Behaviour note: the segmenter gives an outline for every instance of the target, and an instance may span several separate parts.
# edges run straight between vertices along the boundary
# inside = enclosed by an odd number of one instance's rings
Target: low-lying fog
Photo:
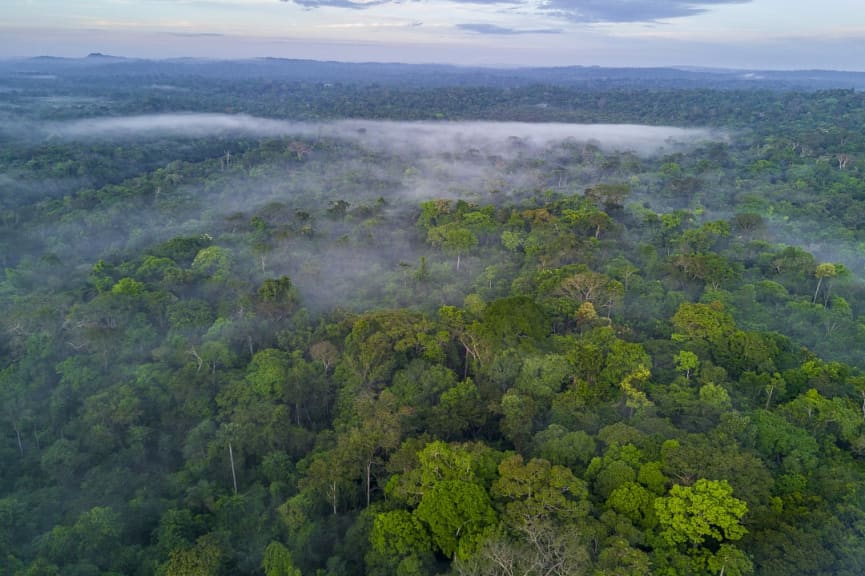
[[[608,151],[627,150],[646,155],[696,144],[702,141],[725,139],[726,134],[706,129],[637,125],[498,122],[412,122],[353,120],[313,123],[295,122],[242,115],[210,114],[160,114],[155,115],[97,118],[52,124],[45,129],[46,133],[70,139],[120,139],[142,137],[201,137],[231,134],[261,137],[296,136],[344,139],[379,150],[402,154],[452,154],[474,149],[488,155],[513,155],[529,149],[542,149],[559,142],[591,142]]]
[[[147,146],[148,139],[294,137],[315,142],[344,141],[347,146],[311,155],[288,169],[282,165],[253,164],[244,169],[211,173],[202,181],[180,182],[154,194],[152,204],[132,211],[116,205],[104,213],[86,213],[43,233],[38,242],[64,261],[90,264],[107,254],[128,253],[180,234],[217,233],[232,214],[247,219],[272,202],[321,215],[331,201],[347,200],[353,209],[384,199],[389,207],[367,225],[358,218],[342,224],[320,216],[315,222],[316,240],[282,242],[267,258],[267,275],[290,274],[309,299],[322,306],[338,305],[352,291],[381,282],[383,273],[401,269],[431,251],[423,247],[412,247],[402,235],[419,202],[431,198],[461,198],[480,203],[519,201],[551,188],[566,193],[578,193],[603,178],[597,166],[581,158],[589,143],[606,152],[621,152],[635,160],[625,172],[637,181],[631,201],[647,201],[656,209],[664,211],[663,199],[653,197],[652,179],[661,156],[710,142],[730,140],[729,133],[716,130],[662,126],[499,122],[410,122],[355,120],[307,123],[225,114],[158,114],[43,123],[30,132],[30,140],[108,142]],[[73,177],[67,182],[22,182],[13,174],[0,174],[0,194],[33,197],[40,193],[56,196],[68,185],[80,190]],[[801,244],[803,239],[789,239],[779,230],[774,238]],[[832,245],[836,260],[846,251]],[[344,236],[355,238],[349,243],[334,241]],[[2,128],[8,135],[16,124]],[[808,247],[821,253],[824,245]],[[356,241],[367,233],[372,240]],[[353,226],[375,226],[368,231]]]
[[[388,208],[375,219],[374,230],[366,230],[359,219],[343,223],[318,217],[315,241],[291,240],[267,255],[268,274],[290,273],[309,299],[322,306],[337,305],[350,291],[381,281],[382,274],[416,264],[429,249],[410,246],[404,235],[419,201],[432,198],[465,198],[481,203],[512,200],[530,195],[553,185],[566,192],[579,192],[598,178],[579,158],[588,143],[606,152],[621,151],[645,158],[698,146],[702,142],[727,138],[726,134],[708,129],[629,125],[497,122],[413,122],[350,120],[309,123],[227,114],[160,114],[34,123],[24,128],[15,122],[2,128],[8,134],[30,133],[26,141],[104,143],[145,146],[152,140],[197,138],[295,138],[320,142],[343,141],[347,146],[329,152],[315,153],[290,168],[264,165],[210,174],[204,182],[179,182],[153,197],[152,203],[132,210],[119,206],[86,212],[45,232],[39,242],[62,260],[87,265],[107,254],[129,253],[180,234],[217,233],[230,215],[243,214],[246,220],[263,207],[275,203],[320,214],[330,201],[347,200],[353,209],[385,198]],[[24,184],[7,175],[10,192],[33,194]],[[348,244],[336,240],[347,234],[356,239]],[[173,205],[166,213],[163,198]]]

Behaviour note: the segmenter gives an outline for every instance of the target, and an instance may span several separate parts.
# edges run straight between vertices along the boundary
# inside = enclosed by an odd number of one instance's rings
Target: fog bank
[[[258,137],[320,137],[346,140],[374,149],[397,154],[458,154],[473,150],[488,155],[514,155],[540,150],[561,142],[592,143],[607,151],[628,150],[644,155],[695,145],[703,141],[726,139],[725,133],[707,129],[621,124],[583,124],[504,122],[415,122],[352,120],[315,123],[287,121],[243,115],[211,114],[159,114],[150,115],[87,119],[54,124],[48,127],[47,133],[69,139],[120,139],[166,137],[200,137],[232,135]]]

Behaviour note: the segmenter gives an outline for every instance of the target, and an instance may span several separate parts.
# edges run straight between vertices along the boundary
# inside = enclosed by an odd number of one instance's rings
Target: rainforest
[[[865,74],[775,73],[764,78],[677,69],[493,69],[297,61],[128,60],[96,54],[84,59],[37,58],[0,63],[0,573],[17,576],[386,576],[587,575],[859,576],[865,569]]]

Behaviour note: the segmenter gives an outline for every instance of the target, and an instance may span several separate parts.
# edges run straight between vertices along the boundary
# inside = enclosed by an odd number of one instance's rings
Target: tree
[[[585,190],[585,198],[599,207],[609,211],[622,208],[625,202],[631,193],[631,185],[627,183],[601,183]]]
[[[534,431],[534,424],[538,414],[538,404],[532,397],[511,388],[501,397],[500,410],[503,416],[500,423],[500,429],[504,437],[511,441],[518,450],[525,450]]]
[[[691,339],[716,344],[722,341],[735,330],[735,324],[731,315],[725,311],[722,302],[714,301],[708,304],[696,303],[682,303],[672,319],[676,332],[673,336],[673,340],[680,340]]]
[[[653,405],[653,401],[649,400],[645,392],[636,387],[645,384],[651,376],[650,371],[644,366],[640,365],[637,369],[625,376],[619,384],[623,392],[625,407],[629,416],[645,408]]]
[[[754,567],[749,557],[741,550],[730,544],[722,544],[719,548],[717,552],[709,556],[707,560],[707,567],[712,573],[721,576],[748,576],[754,572]]]
[[[15,434],[17,448],[21,459],[25,454],[24,443],[22,439],[22,431],[24,422],[31,416],[31,411],[28,406],[26,400],[27,386],[25,381],[13,366],[0,371],[0,408],[0,422],[8,422],[10,427]]]
[[[563,211],[562,218],[564,222],[574,227],[574,229],[578,234],[582,235],[591,234],[596,241],[600,238],[602,231],[611,228],[614,223],[607,213],[592,207],[585,207],[578,210],[568,209]]]
[[[548,324],[544,312],[534,300],[526,296],[515,296],[496,300],[488,304],[483,313],[482,323],[478,331],[490,348],[497,349],[532,347],[546,336],[548,331]]]
[[[457,384],[457,377],[451,370],[439,364],[432,364],[421,359],[415,359],[405,368],[395,373],[389,391],[393,393],[400,404],[411,408],[411,413],[407,418],[407,423],[414,430],[427,430],[431,413],[439,402],[442,395]]]
[[[596,457],[592,459],[586,471],[586,478],[591,480],[594,492],[599,495],[602,499],[606,500],[614,490],[626,483],[635,482],[642,457],[641,451],[632,444],[621,445],[616,441],[608,441],[609,446],[605,454],[601,457]]]
[[[449,253],[456,255],[456,270],[460,271],[461,259],[462,255],[478,244],[478,239],[471,230],[456,223],[451,223],[434,227],[429,230],[427,240],[430,244],[440,247]]]
[[[588,573],[591,559],[586,541],[591,537],[581,532],[581,526],[569,525],[564,527],[547,522],[523,525],[516,530],[513,536],[499,534],[486,538],[476,552],[469,558],[457,557],[454,562],[454,567],[460,576],[570,576]]]
[[[657,523],[657,518],[654,508],[654,502],[658,496],[636,482],[626,482],[611,492],[605,503],[607,507],[627,517],[637,526],[641,526],[645,529],[652,529]]]
[[[291,553],[284,545],[278,542],[272,541],[265,550],[262,562],[262,567],[266,576],[302,576],[300,570],[295,567]]]
[[[514,455],[504,459],[498,466],[499,477],[492,487],[492,495],[505,503],[505,512],[511,524],[515,526],[536,524],[545,521],[553,521],[563,523],[572,522],[587,515],[589,511],[588,490],[585,482],[576,478],[570,470],[562,466],[552,465],[544,459],[533,459],[526,463],[521,455]]]
[[[273,248],[271,240],[273,233],[270,226],[264,219],[259,216],[254,216],[249,223],[252,230],[250,234],[250,246],[252,250],[259,258],[262,275],[266,273],[266,256]]]
[[[387,556],[404,557],[413,554],[420,554],[432,550],[432,543],[430,535],[425,525],[419,520],[418,516],[406,510],[400,509],[376,514],[370,537],[370,542],[374,549]]]
[[[632,547],[627,540],[619,536],[613,536],[608,540],[598,556],[598,560],[596,566],[598,575],[609,576],[645,576],[652,573],[649,556],[643,551],[636,547]]]
[[[686,380],[690,380],[691,373],[696,373],[699,366],[699,359],[697,355],[690,351],[686,350],[682,350],[675,355],[674,359],[677,371],[684,373]]]
[[[718,290],[721,286],[736,278],[739,273],[736,265],[732,264],[725,258],[715,253],[687,253],[678,255],[674,260],[675,265],[687,279],[694,279],[702,281],[714,290]]]
[[[754,235],[765,226],[764,218],[758,214],[751,212],[743,212],[735,214],[732,220],[732,224],[736,231],[746,238],[750,237]]]
[[[485,530],[495,524],[497,518],[491,504],[489,496],[482,486],[474,483],[458,480],[444,480],[434,484],[432,488],[425,492],[415,512],[418,518],[428,526],[431,533],[433,542],[443,555],[450,558],[456,556],[466,558],[476,549]]]
[[[223,574],[224,552],[222,545],[214,535],[209,534],[199,538],[193,547],[176,549],[171,552],[169,560],[163,568],[165,576],[218,576]]]
[[[565,466],[575,470],[584,469],[595,453],[596,443],[594,438],[582,430],[570,432],[563,426],[556,424],[551,424],[548,428],[535,434],[532,442],[540,456],[554,464]]]
[[[270,278],[265,280],[258,289],[257,294],[260,301],[260,308],[268,315],[280,319],[292,313],[297,307],[299,298],[297,290],[288,276],[282,276],[276,279]]]
[[[738,366],[744,363],[742,354],[750,355],[754,351],[747,347],[741,350],[732,351],[734,339],[740,345],[750,338],[749,334],[738,330],[732,316],[725,309],[723,304],[717,300],[707,304],[686,302],[681,304],[672,319],[675,332],[671,335],[674,341],[687,342],[690,349],[701,357],[710,356],[717,363],[726,367],[729,362]]]
[[[398,447],[401,436],[400,416],[394,396],[387,390],[374,399],[367,395],[359,397],[354,406],[359,422],[340,437],[338,448],[359,468],[363,479],[366,506],[370,506],[373,482],[374,467],[380,465],[387,454]]]
[[[340,357],[339,350],[330,341],[324,340],[310,346],[309,351],[310,357],[317,362],[321,362],[326,375],[331,365],[332,366]]]
[[[564,279],[556,290],[556,294],[564,296],[580,303],[591,302],[597,307],[603,307],[607,309],[609,319],[613,306],[620,302],[625,290],[621,283],[605,275],[590,271],[586,271],[575,274]]]
[[[759,409],[752,417],[752,427],[754,434],[754,440],[756,449],[768,459],[779,465],[786,473],[801,474],[806,473],[815,468],[818,462],[819,447],[815,438],[805,430],[794,425],[777,413]]]
[[[227,249],[217,246],[210,246],[200,250],[196,255],[192,263],[191,267],[193,271],[203,276],[208,276],[214,281],[221,283],[227,282],[230,278],[232,261],[231,251]]]
[[[655,510],[661,530],[660,534],[664,541],[672,546],[686,544],[692,547],[703,545],[707,539],[719,543],[741,539],[747,532],[741,521],[748,509],[745,502],[732,496],[733,489],[726,480],[715,480],[699,479],[691,486],[674,485],[667,496],[655,500]]]
[[[830,263],[823,263],[816,266],[814,275],[819,280],[811,303],[815,303],[825,278],[834,278],[838,273],[835,265]],[[827,288],[824,300],[824,304],[828,303],[828,288]],[[828,286],[828,279],[825,284]]]
[[[432,408],[429,420],[429,428],[431,433],[446,439],[458,438],[462,434],[480,429],[488,417],[487,410],[478,388],[470,377],[441,394],[438,404]]]
[[[303,495],[309,499],[309,492],[325,501],[333,517],[338,514],[341,506],[352,497],[352,493],[356,491],[356,484],[354,480],[358,475],[355,467],[341,451],[334,448],[326,451],[316,453],[308,457],[310,461],[307,470],[299,484],[302,491],[310,491]],[[303,502],[297,496],[283,505],[288,519],[293,519],[298,516],[298,509],[295,505]]]
[[[798,247],[786,247],[779,251],[771,261],[771,270],[777,274],[790,278],[796,283],[802,282],[808,279],[806,275],[814,272],[816,265],[813,255]]]
[[[431,323],[422,315],[403,310],[368,313],[357,318],[353,324],[350,334],[346,337],[344,363],[360,381],[361,385],[371,388],[376,388],[388,381],[394,370],[410,358],[427,354],[432,356],[438,352],[439,342],[428,334],[432,329]]]
[[[348,209],[351,205],[349,202],[342,199],[330,200],[328,203],[327,213],[330,218],[337,220],[341,220],[346,216]]]
[[[468,377],[469,365],[470,360],[474,360],[481,365],[488,355],[488,351],[482,347],[482,341],[477,329],[480,325],[476,322],[469,324],[464,311],[454,306],[442,306],[439,310],[438,315],[451,337],[461,345],[464,351],[464,363],[463,378]]]
[[[246,378],[252,391],[263,398],[275,400],[281,396],[282,388],[288,378],[288,372],[290,364],[290,356],[285,352],[275,349],[264,349],[255,354],[247,367],[247,374]]]

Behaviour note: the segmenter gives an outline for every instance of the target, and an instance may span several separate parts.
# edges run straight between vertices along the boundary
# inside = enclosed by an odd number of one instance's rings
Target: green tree
[[[715,480],[699,479],[691,486],[674,485],[667,496],[655,500],[655,510],[661,530],[660,535],[671,546],[686,544],[692,547],[703,545],[708,538],[715,542],[733,541],[741,539],[748,531],[740,522],[748,509],[745,502],[732,496],[733,489],[726,480]]]
[[[586,469],[586,477],[592,481],[593,489],[602,499],[606,500],[615,489],[626,483],[636,481],[642,458],[642,452],[632,444],[621,445],[617,442],[612,442],[603,456],[593,458]]]
[[[627,517],[636,525],[646,529],[652,529],[657,522],[654,506],[656,495],[638,483],[628,482],[621,485],[611,492],[605,503],[607,507]]]
[[[456,270],[459,272],[461,264],[461,256],[469,251],[478,244],[478,239],[471,230],[456,223],[449,223],[431,228],[428,233],[427,241],[434,246],[440,247],[447,252],[456,256]]]
[[[433,549],[430,535],[426,527],[417,516],[406,510],[400,509],[376,514],[370,538],[372,547],[382,554],[394,557],[404,557],[414,554],[422,554]]]
[[[298,305],[299,297],[297,290],[288,276],[282,276],[276,279],[271,278],[267,279],[262,283],[257,292],[258,297],[261,303],[260,308],[268,315],[280,319],[294,312]]]
[[[711,554],[707,560],[707,568],[711,573],[726,576],[747,576],[754,573],[754,566],[751,560],[746,553],[734,546],[729,544],[722,544],[716,553]]]
[[[418,518],[428,526],[431,533],[433,542],[443,555],[450,558],[456,555],[463,558],[472,554],[480,542],[485,531],[493,526],[497,519],[488,494],[483,487],[475,483],[458,480],[444,480],[436,483],[431,489],[425,492],[415,512]]]
[[[825,279],[835,277],[838,273],[836,266],[831,263],[823,263],[816,266],[814,274],[818,281],[814,295],[812,299],[812,303],[816,303],[817,298],[823,285]],[[826,292],[824,299],[824,304],[828,303],[828,296],[829,292],[827,287]],[[827,279],[826,284],[828,286],[829,281]]]
[[[294,562],[290,552],[283,544],[273,541],[265,549],[264,556],[262,562],[262,567],[266,576],[302,576],[301,571],[294,566]]]
[[[420,314],[400,310],[375,312],[360,316],[354,321],[351,331],[345,340],[345,354],[343,358],[345,365],[359,381],[361,385],[376,389],[391,379],[393,371],[413,357],[428,355],[434,358],[439,352],[439,342],[429,334],[433,327],[430,321]]]
[[[216,537],[212,535],[205,535],[197,540],[196,544],[192,547],[173,550],[168,561],[163,567],[163,575],[168,576],[219,576],[224,573],[223,569],[225,560],[223,547]]]
[[[625,408],[629,416],[634,414],[641,410],[653,405],[653,403],[647,396],[647,394],[637,386],[644,386],[651,376],[650,372],[646,367],[641,365],[636,370],[625,376],[620,383],[624,398]]]
[[[684,373],[686,380],[690,380],[691,373],[696,373],[699,366],[699,359],[697,355],[690,351],[686,350],[682,350],[675,355],[674,359],[677,371]]]
[[[588,491],[586,484],[565,467],[554,465],[543,459],[533,459],[526,463],[521,455],[514,455],[503,459],[498,468],[499,478],[494,482],[491,492],[495,498],[505,503],[505,512],[510,522],[515,525],[524,524],[534,524],[552,520],[563,523],[576,520],[586,516],[589,512]]]
[[[583,430],[570,432],[564,427],[558,424],[553,424],[536,434],[533,439],[533,443],[541,457],[552,463],[568,467],[574,470],[583,469],[588,463],[596,451],[596,442],[594,438]]]
[[[210,246],[200,250],[196,255],[191,265],[192,270],[198,274],[208,276],[214,281],[223,283],[229,280],[231,275],[232,258],[232,254],[230,250],[217,246]]]
[[[777,465],[786,472],[801,474],[813,470],[818,463],[819,446],[815,438],[805,430],[794,425],[777,413],[759,409],[752,417],[751,427],[754,433],[754,444],[758,451],[771,462]]]
[[[339,437],[338,449],[350,463],[360,474],[364,488],[366,507],[370,505],[375,477],[376,468],[382,464],[387,455],[398,447],[401,437],[401,423],[396,400],[388,389],[374,399],[366,394],[357,399],[355,406],[358,422]]]

